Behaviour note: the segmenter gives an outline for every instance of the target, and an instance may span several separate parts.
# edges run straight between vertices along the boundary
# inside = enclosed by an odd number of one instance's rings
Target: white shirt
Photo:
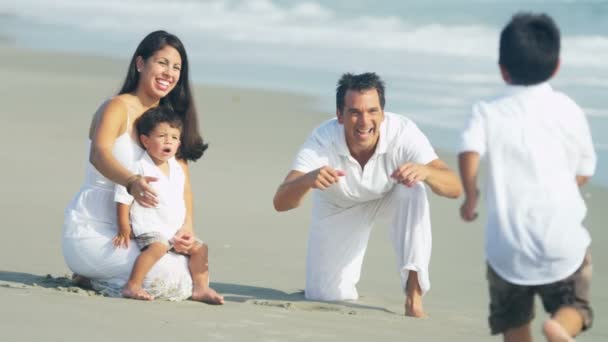
[[[291,169],[305,173],[327,165],[335,169],[344,171],[346,175],[340,178],[339,183],[335,184],[323,191],[315,191],[315,202],[319,201],[343,208],[351,207],[356,204],[378,199],[382,197],[391,190],[396,183],[390,176],[398,167],[407,162],[426,164],[438,158],[426,136],[418,128],[414,122],[401,115],[385,112],[385,117],[380,126],[379,139],[375,152],[362,170],[360,165],[350,154],[345,138],[343,125],[338,122],[336,118],[327,121],[314,130],[298,152]]]
[[[472,151],[486,157],[488,168],[486,195],[488,218],[485,235],[486,257],[489,264],[500,276],[512,283],[524,285],[544,284],[560,280],[575,272],[582,262],[591,239],[582,222],[586,214],[586,207],[575,180],[576,175],[590,176],[594,173],[596,160],[589,129],[584,113],[569,97],[552,89],[547,83],[534,86],[509,86],[505,95],[491,100],[477,102],[462,135],[461,152]]]
[[[157,193],[159,204],[153,208],[145,208],[135,201],[132,196],[128,194],[124,186],[117,185],[115,191],[115,201],[120,203],[131,204],[130,217],[133,234],[136,236],[149,232],[159,232],[168,240],[172,238],[177,230],[181,228],[185,220],[185,203],[184,198],[185,176],[182,168],[174,158],[168,159],[169,167],[169,175],[165,175],[155,164],[147,152],[131,166],[131,171],[139,175],[156,177],[158,180],[150,183]]]

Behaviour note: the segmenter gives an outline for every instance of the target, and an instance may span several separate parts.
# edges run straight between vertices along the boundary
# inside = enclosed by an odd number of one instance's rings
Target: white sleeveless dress
[[[90,278],[94,289],[108,296],[120,297],[122,288],[128,279],[135,260],[140,253],[135,242],[132,240],[128,249],[113,247],[112,240],[117,234],[116,204],[114,200],[114,192],[115,184],[98,172],[92,164],[88,161],[84,184],[65,210],[62,243],[63,254],[67,265],[74,273]],[[187,257],[168,252],[151,270],[145,278],[143,286],[146,291],[157,298],[172,300],[183,300],[189,298],[192,292],[192,280],[189,272]],[[127,130],[114,142],[113,155],[123,166],[128,168],[130,164],[141,157],[143,150],[133,140]],[[127,127],[130,127],[128,118]]]

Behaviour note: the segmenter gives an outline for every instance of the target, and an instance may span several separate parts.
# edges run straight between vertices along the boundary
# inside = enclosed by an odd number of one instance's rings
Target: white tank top
[[[85,172],[85,181],[79,192],[72,200],[66,209],[65,214],[66,223],[69,221],[77,224],[64,225],[72,228],[68,231],[63,234],[74,237],[78,236],[81,237],[91,234],[95,234],[94,230],[105,229],[116,230],[116,204],[114,200],[115,183],[104,176],[90,163],[90,147],[91,141],[89,140],[87,144],[87,162]],[[132,114],[130,109],[127,114],[127,123],[125,132],[116,139],[112,151],[113,155],[121,164],[124,168],[129,168],[135,160],[139,160],[144,151],[131,137],[131,130]]]

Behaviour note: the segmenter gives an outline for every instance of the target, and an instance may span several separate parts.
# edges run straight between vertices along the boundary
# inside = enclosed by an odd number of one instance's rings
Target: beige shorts
[[[141,252],[148,248],[148,246],[154,243],[162,243],[168,247],[168,251],[177,254],[181,254],[185,255],[187,254],[177,252],[173,247],[172,241],[168,240],[162,236],[159,232],[150,232],[142,234],[135,237],[136,242]],[[195,237],[195,244],[199,244],[201,245],[205,242]]]

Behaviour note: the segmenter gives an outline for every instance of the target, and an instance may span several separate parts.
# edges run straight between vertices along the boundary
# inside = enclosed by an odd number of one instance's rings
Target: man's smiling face
[[[376,89],[365,89],[361,91],[355,90],[348,90],[344,96],[344,106],[342,112],[337,111],[337,118],[340,124],[343,124],[347,144],[352,156],[364,154],[373,154],[379,138],[380,125],[384,119],[384,113],[380,103],[380,100]]]

